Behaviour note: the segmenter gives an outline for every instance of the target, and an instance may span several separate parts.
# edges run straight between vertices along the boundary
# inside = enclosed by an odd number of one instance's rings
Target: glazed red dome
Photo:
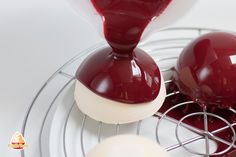
[[[202,105],[215,105],[226,108],[231,107],[236,104],[236,37],[234,34],[222,32],[216,32],[204,35],[198,38],[189,44],[182,52],[178,60],[174,76],[175,82],[179,88],[180,92],[191,97],[195,101]]]

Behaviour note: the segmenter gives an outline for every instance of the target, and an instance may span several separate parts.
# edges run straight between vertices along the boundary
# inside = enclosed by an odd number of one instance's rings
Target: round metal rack
[[[235,141],[236,137],[234,128],[236,123],[231,123],[219,115],[208,113],[206,109],[201,112],[192,113],[183,117],[179,121],[168,116],[169,112],[174,110],[179,107],[189,104],[195,104],[191,101],[183,102],[175,105],[169,109],[164,113],[157,112],[155,116],[149,118],[144,120],[129,124],[119,125],[121,124],[110,125],[95,121],[80,111],[74,101],[73,94],[75,78],[74,75],[77,68],[84,58],[94,51],[107,45],[104,43],[99,43],[86,50],[78,53],[79,54],[66,63],[59,69],[48,79],[35,96],[29,107],[22,126],[22,133],[27,140],[29,147],[21,152],[21,157],[37,156],[42,157],[67,157],[84,156],[90,149],[103,140],[108,137],[120,134],[135,134],[144,136],[159,143],[172,155],[184,157],[203,156],[215,156],[224,154],[232,149],[236,149]],[[219,30],[204,28],[171,28],[156,33],[149,39],[138,46],[143,49],[153,57],[159,66],[165,78],[165,84],[167,85],[172,82],[170,79],[172,69],[181,50],[193,39],[202,34]],[[182,122],[190,117],[203,115],[204,130],[199,129]],[[225,126],[212,132],[208,131],[208,121],[209,117],[214,117],[224,122]],[[230,129],[232,133],[232,143],[225,140],[214,135],[226,129]],[[217,146],[217,142],[221,142],[229,146],[221,152],[216,152]],[[167,98],[180,94],[178,91],[172,93],[168,93]],[[231,110],[235,115],[235,110]]]

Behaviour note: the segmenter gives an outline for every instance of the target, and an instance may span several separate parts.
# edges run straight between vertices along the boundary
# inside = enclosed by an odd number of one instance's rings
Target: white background
[[[28,107],[37,91],[47,78],[66,61],[74,56],[81,50],[88,48],[101,40],[101,39],[90,25],[84,21],[77,15],[74,12],[66,0],[0,0],[0,157],[11,157],[19,155],[19,152],[12,150],[7,146],[13,133],[20,130],[24,116]],[[200,2],[193,8],[191,12],[178,22],[174,26],[194,26],[209,27],[233,30],[236,30],[236,0],[196,0]]]

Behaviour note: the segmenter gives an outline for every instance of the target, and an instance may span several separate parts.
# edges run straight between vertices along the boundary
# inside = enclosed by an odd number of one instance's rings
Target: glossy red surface
[[[147,54],[143,51],[139,49],[135,49],[133,53],[129,54],[122,54],[124,55],[113,53],[112,48],[105,48],[94,53],[87,57],[80,66],[77,71],[76,75],[77,79],[90,89],[92,91],[99,95],[112,100],[131,104],[147,102],[154,100],[157,96],[159,92],[160,88],[161,78],[160,72],[154,60]]]
[[[146,53],[139,49],[135,49],[145,28],[153,18],[159,16],[172,0],[91,0],[91,2],[97,11],[101,15],[104,25],[104,34],[107,41],[111,48],[103,49],[89,56],[82,64],[77,71],[76,75],[78,80],[86,86],[92,91],[99,95],[112,100],[132,104],[143,103],[152,101],[158,96],[160,88],[161,78],[159,69],[154,60]]]
[[[152,19],[154,17],[160,15],[172,0],[91,0],[98,13],[101,15],[104,23],[104,34],[107,41],[116,53],[132,53],[132,51],[136,46],[140,40],[141,35],[146,27]]]
[[[198,38],[187,46],[183,51],[180,56],[176,67],[176,71],[174,75],[175,81],[180,91],[184,94],[189,96],[200,105],[208,105],[206,106],[216,105],[219,107],[227,108],[231,106],[235,106],[236,102],[236,36],[232,34],[228,33],[220,32],[210,33],[202,36]]]

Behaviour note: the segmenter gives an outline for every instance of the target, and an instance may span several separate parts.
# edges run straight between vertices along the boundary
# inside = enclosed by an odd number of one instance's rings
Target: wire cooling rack
[[[74,75],[76,70],[85,57],[96,50],[107,45],[104,43],[100,43],[82,52],[67,62],[48,79],[35,96],[29,107],[22,126],[22,133],[27,140],[29,147],[21,152],[21,157],[29,157],[33,156],[46,157],[83,157],[90,149],[103,140],[108,137],[119,134],[135,134],[144,136],[161,144],[171,156],[191,157],[198,156],[222,156],[230,150],[236,149],[235,142],[235,129],[236,123],[231,123],[222,117],[218,115],[210,113],[205,109],[202,111],[189,114],[177,120],[168,116],[168,113],[182,106],[195,103],[191,101],[188,101],[179,103],[170,108],[163,113],[157,112],[154,116],[144,120],[129,124],[118,125],[110,125],[95,121],[82,113],[77,107],[74,101],[73,94],[75,80]],[[149,39],[138,46],[143,49],[153,57],[159,66],[164,76],[166,86],[172,82],[170,78],[171,74],[171,69],[175,64],[179,54],[184,47],[193,39],[202,34],[219,30],[204,28],[170,28],[156,33]],[[185,119],[191,118],[195,116],[203,116],[204,129],[202,130],[184,123]],[[225,126],[211,132],[208,129],[208,124],[210,117],[216,118],[223,122]],[[214,135],[227,129],[230,129],[231,141],[216,136]],[[228,146],[223,150],[217,153],[217,143],[223,143]],[[167,94],[167,99],[172,99],[173,96],[180,94],[177,90]],[[230,111],[235,115],[235,109]]]

